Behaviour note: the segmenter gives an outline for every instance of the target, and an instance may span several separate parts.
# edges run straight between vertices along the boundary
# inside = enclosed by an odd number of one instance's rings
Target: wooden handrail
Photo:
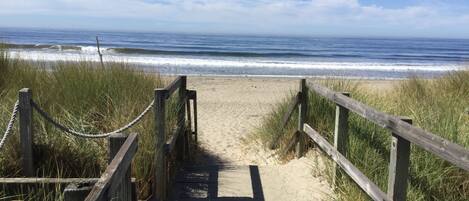
[[[134,133],[129,135],[124,143],[117,153],[115,157],[107,167],[105,171],[100,178],[93,187],[90,193],[85,200],[88,201],[99,201],[105,199],[108,193],[113,191],[112,187],[113,188],[117,187],[122,177],[126,174],[128,169],[137,150],[138,144],[137,135],[138,134]]]
[[[341,106],[384,128],[389,129],[393,133],[409,141],[447,161],[465,170],[469,171],[469,151],[457,144],[449,141],[430,132],[429,132],[403,121],[397,117],[379,111],[367,105],[341,94],[333,91],[314,82],[308,81],[307,84],[309,89]]]
[[[344,156],[338,151],[330,144],[316,131],[307,124],[304,124],[304,132],[311,138],[315,141],[317,145],[335,161],[354,181],[374,200],[382,200],[391,201],[391,199],[375,184],[369,179]]]
[[[186,106],[187,108],[187,112],[190,113],[190,107],[189,100],[193,100],[194,109],[194,115],[195,137],[196,139],[197,127],[197,122],[196,91],[187,90],[187,76],[179,76],[169,85],[163,89],[157,89],[155,92],[155,101],[156,105],[155,109],[156,129],[156,137],[157,135],[156,146],[157,149],[155,159],[157,164],[155,177],[155,186],[153,186],[153,197],[159,200],[163,201],[167,199],[170,182],[169,176],[170,178],[171,166],[168,164],[174,164],[170,155],[174,153],[177,157],[177,160],[184,160],[190,157],[190,136],[194,133],[185,131],[191,131],[191,128],[186,128]],[[168,137],[166,126],[165,107],[167,100],[177,89],[179,93],[177,102],[181,109],[177,112],[177,123],[176,130]],[[190,119],[190,114],[187,114],[188,119]]]
[[[164,88],[164,89],[168,91],[167,95],[166,99],[167,98],[173,94],[176,90],[180,88],[183,82],[183,79],[186,79],[186,76],[179,76],[174,80],[173,80],[169,85]]]

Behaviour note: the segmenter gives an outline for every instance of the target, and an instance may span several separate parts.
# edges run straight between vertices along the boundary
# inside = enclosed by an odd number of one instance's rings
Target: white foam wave
[[[412,63],[383,63],[361,62],[330,62],[308,61],[285,61],[252,59],[204,58],[177,57],[159,56],[147,56],[117,55],[104,55],[104,61],[122,62],[154,66],[176,66],[191,67],[240,68],[246,67],[255,68],[277,68],[300,69],[335,70],[364,70],[387,71],[397,71],[401,72],[412,71],[417,71],[440,72],[466,69],[463,65],[453,64],[434,64]],[[26,60],[43,61],[78,61],[82,60],[91,61],[99,61],[96,47],[84,47],[81,54],[68,52],[56,53],[33,51],[23,51],[19,52],[11,51],[12,55]]]
[[[78,46],[81,48],[81,52],[85,54],[97,54],[98,50],[99,49],[95,46]],[[100,47],[100,50],[103,54],[103,52],[107,52],[108,50],[108,48],[106,48]]]

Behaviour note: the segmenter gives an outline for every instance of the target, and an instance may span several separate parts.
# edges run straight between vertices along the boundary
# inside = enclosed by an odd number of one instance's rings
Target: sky
[[[106,30],[147,32],[172,32],[195,33],[283,35],[322,36],[360,36],[415,37],[469,38],[469,0],[313,0],[0,0],[0,27],[24,27],[66,29]]]

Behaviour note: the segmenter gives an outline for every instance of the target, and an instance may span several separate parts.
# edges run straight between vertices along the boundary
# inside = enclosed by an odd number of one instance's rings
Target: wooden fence
[[[65,201],[85,200],[89,201],[100,200],[121,200],[126,201],[137,200],[137,195],[135,179],[131,177],[131,166],[132,160],[136,153],[138,145],[138,135],[134,133],[127,136],[120,133],[109,136],[109,163],[105,171],[100,178],[34,178],[35,174],[33,147],[33,121],[32,94],[31,90],[26,88],[19,91],[20,136],[21,146],[21,163],[24,176],[30,178],[0,178],[0,185],[3,190],[13,189],[20,191],[41,188],[45,186],[65,185],[69,184],[64,191],[64,197]],[[157,165],[152,187],[153,198],[162,201],[166,200],[172,175],[180,163],[191,159],[191,149],[196,148],[197,138],[197,98],[196,91],[187,90],[187,76],[178,76],[171,84],[164,88],[155,90],[155,101],[154,105],[156,132],[156,152],[154,160]],[[175,129],[166,127],[168,123],[166,116],[166,107],[169,97],[178,90],[177,111],[177,124]],[[193,112],[191,114],[191,99]]]
[[[410,144],[412,143],[425,150],[432,153],[442,159],[469,172],[469,151],[457,144],[453,143],[434,134],[412,125],[412,120],[405,117],[399,117],[387,114],[374,109],[367,105],[357,101],[349,97],[350,93],[338,93],[316,83],[302,79],[300,82],[299,92],[294,98],[283,118],[282,126],[285,126],[296,108],[299,108],[298,129],[286,150],[290,150],[296,143],[296,153],[297,157],[301,157],[304,153],[305,134],[311,139],[348,175],[357,183],[360,188],[374,200],[388,200],[401,201],[406,200],[410,157]],[[379,126],[391,131],[391,136],[389,172],[387,193],[384,192],[368,178],[345,157],[348,141],[348,117],[349,112],[355,113]],[[332,145],[310,126],[305,121],[307,110],[308,94],[309,90],[331,101],[336,104],[335,124],[334,135],[334,145]],[[336,167],[336,172],[340,169]],[[334,176],[334,184],[336,177]]]
[[[186,76],[179,77],[164,89],[157,89],[155,92],[155,109],[157,146],[155,161],[157,165],[155,177],[156,185],[153,189],[155,190],[153,194],[157,200],[163,201],[167,199],[171,184],[171,182],[177,167],[183,162],[191,159],[191,149],[194,148],[197,140],[197,104],[196,91],[187,90],[187,83]],[[167,129],[166,106],[169,99],[177,90],[178,91],[177,104],[177,114],[176,127]],[[192,132],[192,120],[190,110],[190,100],[193,100],[194,122],[194,129]],[[186,109],[187,111],[187,122],[185,121],[186,115]]]

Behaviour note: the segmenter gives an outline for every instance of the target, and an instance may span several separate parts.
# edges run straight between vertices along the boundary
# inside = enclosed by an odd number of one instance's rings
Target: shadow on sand
[[[205,200],[222,201],[264,201],[264,195],[258,166],[236,166],[226,165],[226,162],[222,159],[209,153],[205,150],[199,149],[194,161],[183,166],[176,175],[175,182],[174,182],[171,195],[170,200],[189,201],[201,201]],[[252,197],[247,197],[243,196],[237,197],[233,197],[219,196],[219,173],[224,172],[237,171],[241,169],[246,171],[247,167],[249,169],[250,181],[252,192]],[[232,179],[237,180],[242,178],[237,178],[236,173]],[[249,181],[246,181],[246,185],[248,185]]]

